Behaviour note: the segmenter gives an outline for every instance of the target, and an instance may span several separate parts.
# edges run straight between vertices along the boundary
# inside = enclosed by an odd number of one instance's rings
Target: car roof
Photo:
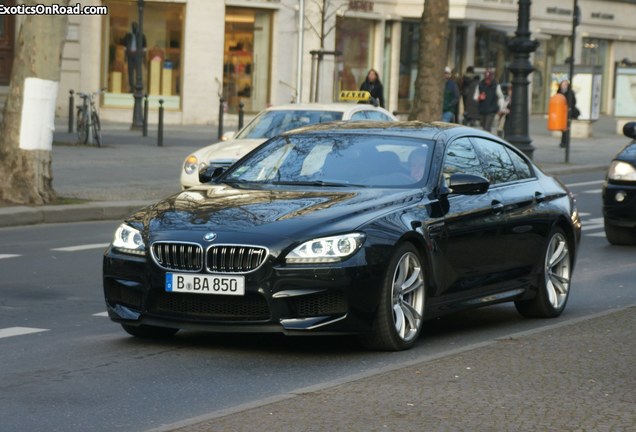
[[[439,122],[406,121],[390,122],[368,121],[338,121],[307,126],[287,132],[283,135],[309,134],[318,133],[351,134],[392,135],[400,135],[420,138],[425,139],[434,139],[440,134],[444,133],[449,138],[466,135],[473,136],[480,136],[498,139],[498,138],[481,130],[456,124]]]
[[[380,107],[376,107],[370,104],[363,104],[339,102],[333,103],[311,103],[289,104],[272,106],[267,108],[266,111],[300,110],[311,111],[329,111],[346,112],[364,110],[372,110],[381,111],[391,116],[393,115],[386,110]]]

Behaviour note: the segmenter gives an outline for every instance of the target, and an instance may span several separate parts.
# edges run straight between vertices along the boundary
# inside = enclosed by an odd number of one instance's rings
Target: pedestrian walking
[[[500,103],[499,111],[497,115],[497,129],[496,131],[498,136],[503,138],[506,134],[508,130],[509,122],[508,114],[510,113],[511,108],[512,86],[507,83],[500,86],[505,97],[499,101]]]
[[[376,99],[380,107],[384,107],[383,87],[378,73],[375,69],[370,69],[367,74],[366,78],[360,87],[360,91],[368,91],[371,95],[372,98]]]
[[[461,92],[464,110],[462,124],[470,126],[475,126],[479,124],[479,108],[478,103],[474,98],[474,94],[480,80],[479,75],[475,74],[473,66],[468,66],[462,80]]]
[[[504,105],[504,96],[500,86],[495,79],[492,71],[488,70],[485,74],[484,79],[480,81],[473,96],[474,100],[478,102],[478,106],[480,117],[480,123],[483,129],[491,133],[495,116],[500,111],[500,107]]]
[[[456,82],[452,77],[451,69],[447,66],[444,71],[445,77],[445,83],[443,99],[442,119],[441,120],[445,122],[456,122],[456,112],[458,111],[459,97],[460,97],[459,88]]]
[[[576,97],[574,92],[571,88],[569,79],[563,79],[560,83],[558,88],[557,93],[564,95],[567,103],[568,111],[568,118],[572,120],[578,119],[580,115],[580,111],[576,106]],[[565,148],[569,139],[570,132],[569,128],[563,131],[562,132],[560,147]]]

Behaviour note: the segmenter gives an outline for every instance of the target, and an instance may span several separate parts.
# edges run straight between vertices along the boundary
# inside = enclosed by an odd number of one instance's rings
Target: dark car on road
[[[217,332],[281,332],[288,335],[357,334],[365,347],[384,350],[408,349],[417,341],[426,320],[458,310],[512,301],[524,317],[556,317],[562,313],[567,303],[581,228],[574,197],[560,182],[542,172],[518,150],[495,136],[472,128],[442,123],[399,122],[375,123],[337,122],[295,130],[268,140],[224,172],[201,173],[203,185],[183,191],[131,215],[118,229],[103,259],[103,284],[109,317],[137,337],[167,337],[184,328]]]
[[[628,122],[623,129],[623,134],[633,140],[615,156],[611,163],[604,183],[602,192],[604,224],[606,236],[609,243],[616,245],[636,245],[636,122]]]

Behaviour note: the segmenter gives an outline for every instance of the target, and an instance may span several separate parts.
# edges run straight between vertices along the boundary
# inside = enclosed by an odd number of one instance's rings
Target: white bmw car
[[[271,107],[261,112],[235,135],[228,140],[215,143],[200,149],[189,155],[184,162],[180,177],[181,186],[183,190],[200,185],[198,174],[201,168],[212,165],[221,167],[229,166],[266,140],[289,130],[313,124],[342,120],[358,120],[397,121],[396,117],[386,110],[371,104],[333,103],[327,104],[309,103],[311,104],[293,104]]]

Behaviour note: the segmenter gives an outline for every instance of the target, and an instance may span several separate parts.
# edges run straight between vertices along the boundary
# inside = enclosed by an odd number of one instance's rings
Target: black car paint
[[[636,228],[636,182],[630,181],[619,181],[610,179],[606,177],[602,190],[603,212],[606,224],[623,228]],[[636,140],[630,143],[617,154],[613,160],[625,162],[630,164],[636,168]],[[627,198],[621,202],[617,202],[614,198],[618,192],[624,192]]]
[[[574,255],[580,239],[580,227],[574,215],[565,216],[563,212],[575,206],[561,184],[536,169],[533,177],[514,186],[521,194],[510,193],[511,185],[495,185],[483,194],[468,196],[447,194],[440,173],[446,144],[461,136],[495,137],[464,127],[378,124],[364,126],[340,124],[340,128],[349,131],[365,128],[363,133],[398,135],[436,140],[430,175],[420,189],[302,188],[224,184],[225,173],[213,184],[190,189],[135,214],[126,222],[142,231],[146,245],[163,240],[178,240],[202,243],[202,235],[210,230],[217,233],[219,243],[256,244],[266,246],[270,253],[268,261],[261,269],[247,276],[248,290],[257,291],[267,299],[271,316],[266,320],[242,322],[211,321],[175,317],[162,317],[146,313],[151,297],[163,291],[163,273],[150,258],[129,257],[109,247],[104,256],[104,286],[139,291],[138,310],[108,302],[109,317],[117,322],[224,331],[281,331],[288,334],[313,332],[322,334],[366,332],[370,329],[387,263],[398,243],[408,240],[416,246],[426,264],[427,294],[426,319],[462,308],[532,297],[541,277],[546,237],[558,224],[567,233]],[[347,232],[364,232],[366,237],[363,247],[349,259],[337,264],[288,265],[283,258],[292,248],[309,239]],[[344,312],[310,317],[294,316],[293,301],[331,291],[343,292],[348,309]],[[313,132],[335,132],[332,124],[310,127]],[[219,230],[217,223],[232,221],[232,229]],[[505,269],[496,264],[509,257],[514,258]]]

